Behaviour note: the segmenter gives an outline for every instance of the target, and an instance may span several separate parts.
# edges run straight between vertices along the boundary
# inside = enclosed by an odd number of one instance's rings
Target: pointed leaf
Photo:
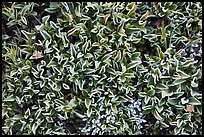
[[[201,105],[201,102],[197,99],[194,97],[190,97],[189,100],[189,104],[196,105]]]
[[[117,54],[115,58],[116,63],[117,62],[121,60],[122,55],[120,54],[122,54],[120,50],[117,52]]]
[[[85,101],[85,105],[88,110],[91,104],[91,100],[88,98],[86,98]]]
[[[94,56],[90,53],[86,53],[88,54],[84,55],[84,58],[92,58]]]
[[[163,119],[159,114],[156,109],[153,111],[153,113],[154,117],[158,120],[162,120]]]
[[[93,111],[92,112],[92,108],[89,108],[87,111],[87,116],[90,117]]]
[[[178,98],[169,98],[167,101],[172,105],[176,105],[178,102]]]

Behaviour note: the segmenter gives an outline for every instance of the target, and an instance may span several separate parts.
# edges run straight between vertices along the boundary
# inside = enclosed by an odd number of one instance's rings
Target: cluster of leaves
[[[75,2],[9,2],[3,3],[2,12],[2,74],[2,134],[39,134],[60,135],[69,134],[106,135],[129,134],[133,135],[146,134],[202,134],[202,110],[201,106],[202,98],[202,38],[202,7],[200,2]]]

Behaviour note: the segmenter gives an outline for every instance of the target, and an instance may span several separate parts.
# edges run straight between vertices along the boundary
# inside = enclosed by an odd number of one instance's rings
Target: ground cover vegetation
[[[83,135],[172,135],[183,135],[202,134],[202,17],[202,2],[2,2],[2,135],[29,135],[33,134],[52,135],[76,134]]]

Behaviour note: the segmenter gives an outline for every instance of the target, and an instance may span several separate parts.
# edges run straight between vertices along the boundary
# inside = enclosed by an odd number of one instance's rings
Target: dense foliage
[[[201,2],[75,2],[4,2],[2,6],[2,126],[2,134],[16,134],[20,135],[35,134],[51,135],[55,134],[106,135],[112,135],[171,134],[178,135],[183,134],[202,134],[202,63],[202,7]]]

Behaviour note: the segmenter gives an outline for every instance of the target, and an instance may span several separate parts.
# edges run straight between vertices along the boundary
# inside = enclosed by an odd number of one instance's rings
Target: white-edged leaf
[[[177,72],[181,79],[185,79],[190,77],[190,76],[183,72],[184,71],[178,70]]]
[[[36,131],[38,127],[38,124],[35,122],[32,126],[32,131],[35,136],[36,132]]]
[[[39,31],[43,29],[44,25],[45,24],[40,24],[42,25],[36,25],[35,28]]]
[[[127,65],[127,69],[129,69],[133,68],[137,65],[141,63],[141,61],[139,59],[136,63],[136,61],[131,62]]]
[[[201,105],[201,102],[197,99],[194,97],[190,97],[189,100],[189,104],[194,105]]]
[[[7,98],[3,99],[3,101],[8,102],[13,102],[15,99],[13,95],[8,96]]]
[[[134,52],[131,56],[131,60],[134,60],[132,61],[137,60],[138,60],[141,54],[140,52]]]
[[[41,113],[42,109],[38,109],[35,114],[35,119],[38,119]]]
[[[116,63],[117,62],[121,60],[122,55],[120,54],[122,54],[120,50],[117,52],[117,54],[115,58]]]
[[[134,78],[135,77],[133,73],[126,73],[125,72],[124,77],[130,78]]]
[[[153,111],[153,113],[154,117],[158,120],[162,120],[163,119],[159,114],[156,109]]]
[[[84,118],[85,116],[75,111],[74,113],[80,118]]]
[[[111,105],[111,108],[113,112],[117,112],[117,109],[116,105]]]
[[[162,93],[162,98],[166,97],[167,96],[172,96],[173,95],[173,91],[163,90]]]
[[[176,105],[178,102],[179,101],[178,98],[169,98],[167,101],[172,105]]]
[[[24,35],[26,38],[26,39],[30,40],[28,39],[31,39],[32,33],[28,32],[24,31],[26,30],[21,30],[21,31]]]
[[[87,111],[87,116],[90,117],[93,111],[92,112],[92,108],[89,108]]]
[[[53,134],[60,135],[66,135],[66,133],[60,132],[52,132]]]
[[[21,19],[24,24],[27,25],[27,21],[25,17],[23,16],[21,16]]]
[[[92,58],[94,56],[90,53],[88,53],[84,55],[84,58]]]
[[[106,62],[111,56],[111,54],[106,54],[101,60],[102,62]]]
[[[172,84],[172,86],[175,86],[183,83],[186,82],[186,79],[176,79]]]
[[[63,86],[63,88],[68,90],[69,89],[71,88],[66,84],[64,83],[62,84]]]
[[[91,104],[91,100],[88,98],[86,98],[85,101],[85,105],[88,110]]]
[[[50,17],[50,15],[49,15],[42,17],[42,22],[43,24],[47,24],[48,21]]]
[[[50,35],[44,30],[41,30],[40,32],[43,37],[45,40],[49,40],[52,39]]]

